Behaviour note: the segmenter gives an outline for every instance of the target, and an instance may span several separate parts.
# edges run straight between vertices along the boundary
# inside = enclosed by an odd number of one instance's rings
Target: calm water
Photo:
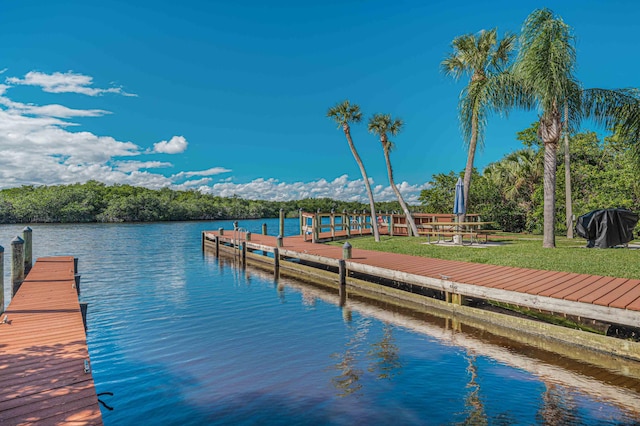
[[[82,279],[82,300],[89,303],[88,342],[97,391],[115,393],[102,399],[115,410],[101,410],[106,425],[301,424],[434,424],[493,424],[504,425],[571,424],[575,425],[630,424],[640,421],[637,385],[613,383],[605,371],[597,378],[581,375],[569,362],[565,367],[540,355],[538,349],[486,340],[481,332],[455,332],[432,319],[353,299],[342,309],[335,292],[284,279],[275,282],[271,274],[251,269],[245,272],[200,250],[200,231],[231,226],[231,222],[200,222],[127,225],[33,225],[34,256],[71,255],[78,257]],[[12,236],[21,235],[23,226],[0,226],[0,242],[9,257]],[[241,221],[240,226],[257,233],[264,221]],[[287,220],[287,234],[297,233],[297,220]],[[269,233],[277,234],[277,220],[268,220]]]

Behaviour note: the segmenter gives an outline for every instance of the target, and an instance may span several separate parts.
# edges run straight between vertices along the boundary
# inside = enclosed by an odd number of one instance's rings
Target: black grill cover
[[[626,209],[615,209],[605,209],[595,210],[579,217],[576,224],[575,229],[577,235],[588,240],[587,247],[608,248],[627,243],[633,239],[633,230],[639,219],[638,215]]]

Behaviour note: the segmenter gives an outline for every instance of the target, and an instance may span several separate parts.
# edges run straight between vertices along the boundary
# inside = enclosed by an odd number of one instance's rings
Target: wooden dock
[[[34,265],[6,310],[1,316],[0,331],[0,425],[39,424],[101,425],[102,420],[90,365],[83,319],[77,293],[74,257],[41,257]]]
[[[264,235],[250,235],[250,240],[236,232],[226,230],[221,236],[219,231],[203,232],[203,247],[209,247],[219,253],[221,249],[234,251],[242,261],[246,259],[273,264],[275,274],[283,267],[297,269],[307,274],[332,275],[332,279],[348,285],[351,277],[368,277],[381,278],[390,282],[402,283],[412,291],[426,289],[441,293],[447,302],[462,305],[467,298],[493,301],[634,328],[640,330],[640,280],[471,263],[357,249],[353,249],[349,259],[343,259],[343,247],[307,242],[303,236],[283,237],[280,247],[276,237]],[[608,339],[622,341],[615,343],[620,347],[615,351],[624,356],[640,360],[640,344],[619,339]],[[317,267],[304,269],[300,261]]]

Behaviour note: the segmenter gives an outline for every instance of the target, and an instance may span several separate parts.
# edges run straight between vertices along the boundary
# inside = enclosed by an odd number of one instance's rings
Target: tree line
[[[545,148],[537,135],[539,122],[517,134],[517,139],[523,143],[522,148],[487,166],[481,173],[473,169],[468,211],[480,214],[483,220],[495,221],[499,229],[512,232],[543,233],[544,215],[544,164]],[[585,131],[569,136],[569,154],[571,158],[571,178],[573,211],[579,216],[592,210],[604,208],[626,208],[636,212],[640,211],[640,184],[635,146],[617,132],[602,139],[594,131]],[[424,212],[448,212],[452,209],[456,179],[463,173],[452,172],[433,175],[430,189],[423,190],[419,198]],[[567,197],[564,151],[560,150],[556,153],[558,166],[558,181],[555,189],[556,205],[555,229],[559,232],[572,231],[574,220],[565,221]]]
[[[362,203],[335,200],[328,198],[310,198],[293,201],[273,201],[244,199],[237,196],[223,197],[202,193],[196,190],[182,191],[165,188],[154,190],[148,188],[117,184],[109,186],[96,181],[67,185],[39,186],[25,186],[0,190],[0,223],[76,223],[99,222],[138,222],[204,220],[246,219],[278,217],[281,208],[290,217],[297,217],[299,209],[310,212],[321,211],[362,211],[369,206]],[[400,206],[396,203],[378,203],[378,208],[384,211],[400,211]]]

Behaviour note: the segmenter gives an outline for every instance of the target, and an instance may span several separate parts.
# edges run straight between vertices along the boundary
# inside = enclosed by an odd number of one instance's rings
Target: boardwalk
[[[490,265],[419,257],[408,255],[353,249],[352,258],[346,261],[347,271],[376,276],[392,280],[420,285],[429,288],[463,296],[497,301],[633,327],[640,328],[640,280]],[[285,237],[279,255],[336,266],[342,257],[342,247],[305,242],[303,236]],[[252,235],[247,247],[268,250],[276,246],[276,237],[261,235]],[[218,232],[207,232],[204,239],[213,239],[218,236]],[[233,231],[228,231],[222,238],[227,240],[233,237]]]
[[[7,322],[0,324],[0,425],[32,424],[53,424],[100,425],[102,421],[91,371],[85,372],[85,361],[89,361],[84,326],[75,286],[73,257],[47,257],[37,261],[2,317]]]

